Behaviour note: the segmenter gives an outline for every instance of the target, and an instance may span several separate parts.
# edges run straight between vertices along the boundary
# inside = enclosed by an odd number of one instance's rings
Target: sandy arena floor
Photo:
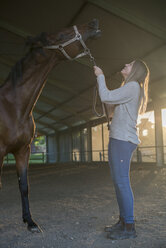
[[[145,166],[145,168],[132,166],[131,178],[135,199],[135,206],[136,228],[138,237],[132,240],[114,241],[107,239],[103,229],[105,225],[115,223],[118,217],[117,206],[108,166],[104,165],[85,165],[76,166],[66,165],[51,166],[37,166],[31,167],[29,171],[30,189],[30,202],[31,210],[34,220],[39,224],[44,233],[33,234],[26,230],[26,225],[22,223],[21,214],[21,204],[15,169],[4,167],[2,179],[3,186],[0,192],[0,248],[123,248],[166,248],[166,167],[158,169],[154,167]]]

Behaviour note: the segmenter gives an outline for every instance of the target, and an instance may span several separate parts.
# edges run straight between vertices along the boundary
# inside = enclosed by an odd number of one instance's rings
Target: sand
[[[29,172],[30,190],[30,200],[31,212],[34,219],[40,226],[43,231],[42,233],[32,233],[28,231],[25,224],[23,224],[21,216],[21,204],[16,175],[15,171],[15,167],[4,167],[2,179],[3,186],[0,192],[0,248],[112,248],[166,248],[166,167],[158,168],[154,166],[144,165],[145,166],[132,165],[131,174],[131,179],[135,200],[135,211],[136,227],[138,238],[129,240],[113,241],[107,239],[104,230],[105,225],[112,224],[116,222],[118,218],[118,209],[115,197],[115,192],[111,180],[108,165],[93,164],[85,165],[69,165],[50,165],[30,166]]]

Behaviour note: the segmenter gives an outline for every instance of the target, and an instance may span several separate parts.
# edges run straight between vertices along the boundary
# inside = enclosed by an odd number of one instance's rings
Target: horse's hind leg
[[[19,187],[21,195],[22,205],[22,215],[24,223],[27,223],[28,225],[28,230],[32,232],[39,232],[41,231],[37,224],[33,221],[31,215],[29,207],[28,187],[28,177],[27,173],[28,165],[29,161],[30,149],[31,148],[27,147],[20,150],[20,151],[14,154],[16,161],[17,174],[18,178]]]

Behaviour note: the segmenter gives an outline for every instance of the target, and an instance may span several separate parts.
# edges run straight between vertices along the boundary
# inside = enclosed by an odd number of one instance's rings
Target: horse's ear
[[[44,32],[39,35],[35,37],[29,36],[27,37],[26,42],[26,46],[35,47],[33,48],[37,47],[40,47],[48,45],[48,42],[46,37],[46,33]]]
[[[42,32],[39,37],[38,41],[40,41],[44,46],[48,45],[47,34],[46,32]]]
[[[56,41],[63,41],[65,38],[65,34],[61,32],[62,33],[59,33],[56,37]]]
[[[34,41],[34,37],[30,36],[27,36],[25,45],[28,46],[32,47],[31,46],[33,45]]]

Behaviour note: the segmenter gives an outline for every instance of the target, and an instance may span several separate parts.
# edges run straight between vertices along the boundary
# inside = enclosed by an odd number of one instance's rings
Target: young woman
[[[125,65],[121,72],[124,78],[124,82],[120,88],[113,90],[109,90],[106,86],[104,74],[100,68],[94,65],[94,72],[97,78],[99,93],[102,102],[106,104],[107,107],[113,109],[114,111],[110,127],[109,138],[110,136],[108,151],[111,174],[115,189],[119,210],[119,221],[111,227],[106,227],[104,230],[108,232],[108,238],[117,240],[120,239],[136,238],[136,232],[134,224],[133,201],[133,193],[131,188],[129,175],[131,158],[134,150],[140,142],[138,137],[136,128],[138,115],[144,113],[146,109],[148,97],[149,70],[144,61],[136,60],[130,63]]]

